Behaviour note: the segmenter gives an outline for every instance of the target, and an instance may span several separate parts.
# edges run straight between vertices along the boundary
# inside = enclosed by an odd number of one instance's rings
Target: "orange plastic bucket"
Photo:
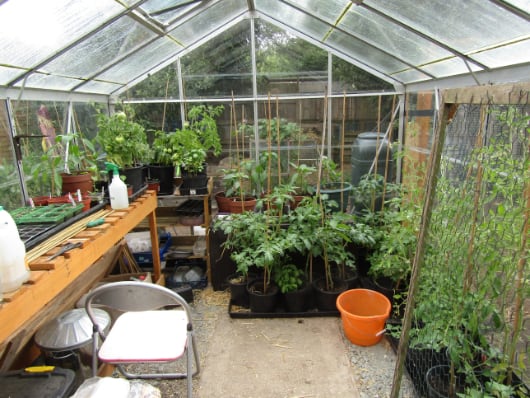
[[[385,324],[390,314],[391,308],[391,304],[387,297],[382,294],[372,290],[366,289],[353,289],[343,292],[338,296],[336,304],[341,316],[342,323],[345,335],[352,343],[361,346],[369,346],[377,344],[382,339],[385,328]]]

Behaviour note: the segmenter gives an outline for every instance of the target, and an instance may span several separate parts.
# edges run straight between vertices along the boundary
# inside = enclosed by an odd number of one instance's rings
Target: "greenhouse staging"
[[[530,210],[530,0],[521,0],[53,0],[0,0],[0,384],[0,397],[341,397],[380,398],[485,397],[521,398],[530,396],[530,287],[529,244]]]

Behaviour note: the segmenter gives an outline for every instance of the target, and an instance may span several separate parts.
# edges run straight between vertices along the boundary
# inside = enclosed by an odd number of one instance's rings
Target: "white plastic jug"
[[[16,290],[25,282],[29,279],[30,273],[26,263],[26,252],[24,244],[20,238],[16,224],[10,214],[0,206],[0,293],[6,293],[11,292]]]

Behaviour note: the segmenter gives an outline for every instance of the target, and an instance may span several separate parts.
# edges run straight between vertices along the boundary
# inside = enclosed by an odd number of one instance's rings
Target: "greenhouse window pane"
[[[333,66],[332,71],[333,82],[332,93],[339,94],[355,92],[362,90],[370,90],[393,89],[393,86],[369,73],[342,59],[335,56],[334,55],[332,63]]]
[[[122,88],[123,86],[119,84],[114,83],[91,80],[85,84],[75,91],[82,92],[101,94],[109,94]]]
[[[106,0],[93,0],[89,2],[74,0],[53,1],[28,0],[2,2],[0,16],[0,40],[3,44],[0,48],[0,63],[3,64],[24,67],[32,67],[70,43],[73,38],[79,37],[94,29],[104,21],[124,9],[118,3]]]
[[[172,63],[159,71],[150,75],[139,83],[128,89],[127,96],[130,98],[159,98],[172,99],[179,98],[179,82],[176,63]]]
[[[147,71],[157,66],[164,61],[176,55],[183,48],[167,38],[162,37],[149,45],[130,55],[126,59],[98,76],[100,80],[119,82],[125,84],[135,79]]]
[[[187,45],[193,43],[218,29],[220,29],[231,20],[247,10],[247,4],[245,0],[233,0],[233,1],[217,3],[210,7],[206,8],[200,13],[183,24],[174,29],[169,32],[171,36],[175,37],[178,41]]]
[[[166,24],[183,14],[199,6],[200,6],[200,0],[192,3],[188,0],[150,0],[141,5],[141,7],[151,18],[155,19],[161,23]]]
[[[392,77],[401,82],[404,84],[429,80],[431,77],[417,70],[413,69],[409,69],[407,70],[392,74]]]
[[[275,20],[292,27],[298,31],[307,35],[317,40],[322,40],[331,27],[309,14],[297,10],[284,3],[273,0],[255,0],[256,8],[259,12],[262,12]]]
[[[16,78],[17,77],[26,72],[24,70],[16,68],[12,68],[8,67],[0,66],[0,85],[5,85]]]
[[[490,2],[482,0],[468,0],[464,2],[459,2],[456,7],[454,2],[443,0],[417,1],[412,8],[409,0],[365,0],[366,4],[384,12],[417,30],[453,48],[462,53],[467,53],[509,41],[527,34],[529,30],[527,21]]]
[[[496,48],[471,55],[471,58],[475,59],[480,62],[489,67],[494,68],[530,62],[530,39],[524,41]]]
[[[402,60],[415,65],[420,65],[450,56],[450,52],[415,34],[398,25],[394,24],[380,16],[360,7],[352,7],[338,26],[347,32]]]
[[[26,87],[36,88],[56,90],[64,91],[68,91],[83,81],[80,79],[62,76],[52,75],[40,73],[36,72],[29,75],[25,82]],[[16,83],[15,87],[22,87],[23,81]]]
[[[182,72],[185,89],[186,98],[209,96],[222,96],[241,95],[252,95],[252,90],[250,32],[250,21],[246,20],[215,37],[182,58]]]
[[[455,57],[446,60],[423,66],[421,69],[430,74],[436,77],[443,77],[467,73],[470,71],[462,59]],[[475,65],[470,63],[469,66],[474,72],[480,71],[481,69]]]
[[[256,21],[256,64],[257,70],[258,94],[265,95],[270,93],[279,94],[292,94],[297,93],[312,94],[316,93],[321,94],[325,92],[327,84],[327,52],[320,48],[311,44],[304,40],[296,37],[289,33],[262,21]]]
[[[321,2],[309,0],[296,1],[297,6],[302,8],[310,14],[316,15],[330,24],[384,51],[410,63],[421,64],[450,56],[451,53],[411,32],[364,8],[355,6],[350,0],[337,0],[329,2]],[[341,14],[343,16],[339,21]]]
[[[408,68],[409,66],[402,62],[377,49],[370,46],[348,35],[338,31],[334,31],[330,36],[327,41],[328,44],[346,54],[352,58],[357,59],[370,67],[383,73],[389,75],[397,71]]]
[[[153,32],[128,17],[123,17],[97,33],[46,65],[41,69],[54,73],[59,73],[74,76],[89,76],[94,73],[103,68],[109,63],[120,57],[124,57],[129,52],[156,35]]]

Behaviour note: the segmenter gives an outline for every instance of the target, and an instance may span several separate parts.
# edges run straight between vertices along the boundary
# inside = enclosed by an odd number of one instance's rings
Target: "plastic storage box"
[[[74,392],[75,372],[69,369],[54,367],[53,370],[44,372],[32,372],[24,370],[11,371],[0,375],[0,398],[55,398],[68,397]]]
[[[150,235],[148,231],[146,234],[142,233],[133,233],[127,235],[126,240],[136,261],[138,265],[151,265],[153,262],[153,258],[151,248],[150,239]],[[172,241],[170,233],[159,234],[159,249],[160,261],[164,260],[165,255],[171,245],[171,241]],[[139,251],[135,251],[134,244],[136,239],[144,240],[146,246],[144,247],[146,250]]]

